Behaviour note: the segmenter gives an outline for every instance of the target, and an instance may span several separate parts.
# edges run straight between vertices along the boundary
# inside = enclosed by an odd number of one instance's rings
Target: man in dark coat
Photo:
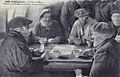
[[[111,2],[108,0],[102,0],[98,2],[97,2],[95,6],[94,5],[95,11],[95,19],[100,22],[106,22],[111,21],[110,15],[112,10],[113,10],[113,2]]]
[[[67,41],[69,35],[73,25],[76,19],[77,19],[74,15],[75,10],[79,9],[80,8],[86,8],[86,9],[91,11],[92,7],[91,9],[92,5],[92,2],[88,0],[69,0],[65,2],[62,7],[61,13],[61,17],[60,18],[62,26],[63,26],[64,32],[65,41]]]
[[[120,54],[119,43],[116,42],[118,41],[115,41],[113,37],[114,33],[113,29],[107,24],[108,25],[102,25],[102,23],[98,23],[100,24],[93,27],[93,31],[94,45],[96,52],[94,56],[94,58],[92,66],[90,73],[90,77],[119,77],[119,60],[120,56],[119,58]]]
[[[33,66],[31,53],[29,49],[25,39],[23,35],[24,34],[26,34],[28,26],[28,25],[32,23],[32,20],[30,20],[24,17],[16,17],[12,19],[11,19],[8,24],[8,25],[10,29],[10,31],[8,32],[6,37],[3,42],[1,46],[0,53],[0,77],[27,77],[28,74],[26,73],[30,72],[31,72],[31,71],[34,66]]]
[[[118,0],[113,0],[113,10],[120,10],[120,1]]]

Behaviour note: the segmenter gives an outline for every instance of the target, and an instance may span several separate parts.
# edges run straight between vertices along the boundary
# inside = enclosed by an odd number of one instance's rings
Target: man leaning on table
[[[10,31],[8,32],[6,37],[2,43],[2,45],[0,51],[0,77],[31,77],[27,75],[29,74],[27,73],[32,72],[36,70],[42,70],[41,69],[40,63],[38,67],[37,63],[33,63],[31,53],[29,49],[26,41],[24,37],[29,36],[29,30],[28,32],[29,26],[30,23],[31,25],[32,21],[33,20],[30,20],[24,17],[14,17],[16,18],[12,18],[9,22],[8,25],[10,29]],[[41,60],[38,61],[41,62]],[[37,66],[37,69],[36,68]]]

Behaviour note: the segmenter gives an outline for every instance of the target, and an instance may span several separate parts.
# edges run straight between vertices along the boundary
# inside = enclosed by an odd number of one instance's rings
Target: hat
[[[11,19],[8,23],[8,27],[13,28],[14,28],[23,27],[21,26],[29,27],[29,23],[30,25],[33,21],[25,17],[15,17]]]
[[[51,9],[43,9],[40,14],[39,17],[41,19],[45,13],[51,13]]]
[[[119,13],[120,15],[120,11],[118,10],[113,10],[111,13],[111,17],[112,15],[112,14],[117,13]]]
[[[89,15],[89,12],[83,8],[79,9],[78,9],[74,12],[74,16],[77,17],[81,17]]]
[[[96,32],[103,34],[110,34],[110,35],[114,34],[114,30],[112,26],[111,27],[108,23],[102,22],[98,22],[98,24],[93,26],[92,29],[95,33]]]

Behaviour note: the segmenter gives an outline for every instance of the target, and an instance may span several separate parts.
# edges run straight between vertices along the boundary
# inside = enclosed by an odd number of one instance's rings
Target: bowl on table
[[[80,58],[88,59],[93,57],[95,53],[96,52],[92,49],[87,49],[85,50],[84,50],[80,56]]]
[[[77,58],[82,54],[82,50],[80,49],[74,49],[72,52],[75,57]]]

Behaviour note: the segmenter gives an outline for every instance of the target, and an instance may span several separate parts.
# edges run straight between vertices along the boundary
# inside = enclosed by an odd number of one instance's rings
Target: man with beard
[[[52,19],[52,14],[51,9],[43,9],[41,13],[40,12],[39,22],[38,22],[36,26],[35,24],[35,28],[33,32],[33,35],[35,35],[35,40],[37,43],[37,40],[43,38],[47,39],[47,43],[61,43],[63,35],[62,37],[62,31],[60,25],[57,21]]]
[[[9,22],[8,25],[10,29],[10,30],[7,34],[7,35],[2,43],[0,51],[0,77],[29,77],[28,74],[28,73],[39,70],[39,72],[42,68],[40,64],[39,65],[38,67],[37,63],[33,63],[31,53],[29,49],[26,41],[24,37],[28,36],[29,34],[29,30],[28,32],[29,26],[30,23],[31,25],[32,21],[33,20],[30,20],[24,17],[14,17],[16,18],[12,18]],[[41,60],[38,61],[41,62]]]
[[[60,18],[63,30],[64,30],[64,38],[66,42],[68,38],[74,23],[77,19],[74,15],[75,10],[76,10],[80,8],[84,8],[88,10],[89,10],[90,14],[91,18],[92,17],[93,11],[92,12],[93,8],[93,5],[91,0],[69,0],[65,2],[64,3],[61,10],[61,17]]]

